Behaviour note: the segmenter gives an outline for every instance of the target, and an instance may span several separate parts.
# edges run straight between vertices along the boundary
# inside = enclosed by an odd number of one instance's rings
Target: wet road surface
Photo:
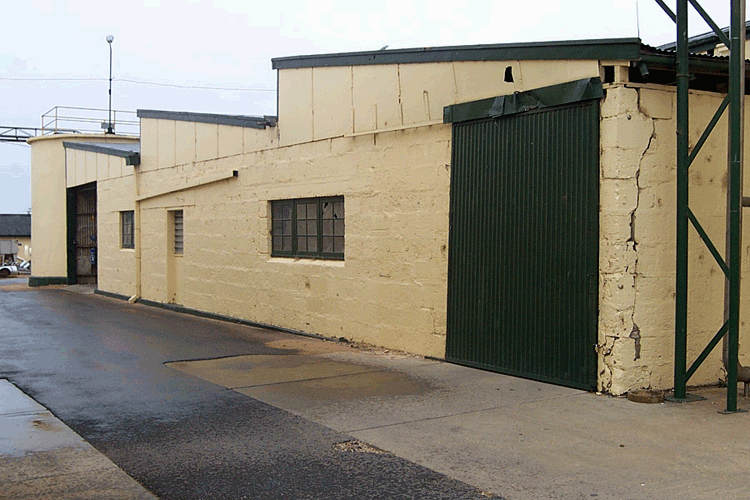
[[[279,333],[202,319],[97,296],[75,294],[57,289],[26,291],[4,291],[0,289],[0,376],[8,379],[43,405],[135,479],[162,499],[401,498],[450,499],[487,498],[473,487],[387,453],[345,452],[334,447],[350,437],[272,406],[165,366],[169,362],[254,354],[286,356],[291,351],[271,348],[265,344],[288,336]]]

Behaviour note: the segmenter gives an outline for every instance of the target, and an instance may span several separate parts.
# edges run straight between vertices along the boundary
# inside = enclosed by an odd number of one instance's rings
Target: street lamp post
[[[114,35],[109,35],[105,38],[109,45],[110,58],[109,73],[109,106],[108,111],[107,134],[114,134],[114,130],[112,120],[112,43],[114,39]]]

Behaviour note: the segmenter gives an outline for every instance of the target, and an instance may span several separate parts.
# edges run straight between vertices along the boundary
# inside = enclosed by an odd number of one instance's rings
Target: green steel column
[[[675,318],[674,399],[686,399],[687,331],[688,267],[688,169],[689,147],[688,141],[689,97],[688,17],[688,0],[677,0],[677,76],[677,159],[676,248],[676,293]]]
[[[741,227],[743,151],[743,127],[745,80],[745,0],[731,0],[729,91],[730,96],[729,113],[729,234],[729,243],[727,251],[727,262],[729,269],[729,304],[727,390],[726,412],[737,412],[738,345],[739,341],[740,286]]]

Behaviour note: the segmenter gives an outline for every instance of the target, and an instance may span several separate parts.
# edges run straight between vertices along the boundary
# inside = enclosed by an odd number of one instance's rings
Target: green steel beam
[[[688,206],[687,211],[687,216],[690,221],[707,247],[726,277],[728,278],[730,274],[730,270],[719,252],[706,232],[703,228],[690,208]]]
[[[728,355],[727,368],[727,397],[725,414],[737,412],[737,394],[741,264],[741,221],[743,201],[742,192],[744,102],[746,73],[745,68],[745,0],[731,0],[731,14],[730,35],[728,39],[703,9],[696,0],[677,0],[677,15],[673,14],[662,0],[655,0],[677,24],[676,60],[677,74],[677,169],[675,334],[674,395],[671,400],[683,402],[693,399],[686,392],[686,383],[723,337],[727,339]],[[688,128],[689,122],[689,83],[688,2],[693,6],[730,50],[729,65],[729,91],[693,150],[689,150]],[[688,169],[727,107],[729,111],[729,145],[727,210],[727,241],[726,258],[723,259],[689,207],[689,186]],[[690,221],[726,275],[725,305],[725,323],[687,370],[688,255],[688,225]]]
[[[740,313],[741,249],[742,178],[743,170],[743,133],[745,86],[745,0],[731,0],[729,80],[729,93],[730,97],[729,112],[729,184],[728,203],[729,207],[728,220],[729,239],[727,260],[730,272],[728,282],[728,352],[726,413],[738,412],[737,405],[738,358]]]
[[[688,279],[688,169],[689,147],[688,127],[689,115],[689,73],[688,34],[688,0],[677,0],[677,29],[677,162],[676,245],[676,285],[675,308],[675,351],[674,374],[674,399],[679,400],[686,400],[687,336]]]
[[[722,116],[730,101],[729,93],[724,99],[700,138],[691,152],[688,161],[688,169],[705,142]]]
[[[730,47],[730,41],[726,34],[718,26],[712,19],[708,14],[700,5],[697,0],[689,0],[690,3],[712,29],[721,42],[728,48]]]
[[[728,331],[728,324],[726,321],[706,347],[686,372],[686,381],[689,380],[702,363],[708,356]]]
[[[676,15],[674,13],[666,4],[663,0],[655,0],[656,2],[664,11],[670,18],[672,21],[676,23],[677,21]]]

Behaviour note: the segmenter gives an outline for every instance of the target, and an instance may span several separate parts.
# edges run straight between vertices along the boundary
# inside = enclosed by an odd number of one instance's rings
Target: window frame
[[[341,196],[335,196],[274,200],[270,202],[271,220],[270,239],[271,257],[282,257],[327,260],[345,260],[346,227],[345,198]],[[314,219],[308,219],[306,214],[304,219],[298,219],[298,206],[316,203],[316,215],[315,220],[316,226],[316,251],[300,250],[298,238],[308,236],[299,234],[299,222],[304,221],[310,221]],[[341,218],[343,223],[342,234],[337,234],[334,224],[331,235],[323,235],[323,221],[328,219],[323,219],[323,203],[341,203],[344,214]],[[291,221],[291,234],[283,233],[279,235],[274,233],[276,206],[290,205],[291,209],[291,219],[281,219],[280,223]],[[324,236],[332,238],[332,244],[335,248],[336,238],[342,238],[342,252],[324,252],[323,247],[323,240]],[[291,237],[291,250],[280,250],[275,244],[275,236],[283,237]]]
[[[120,211],[120,233],[121,249],[134,249],[135,247],[135,210]],[[125,218],[129,215],[130,217],[129,224],[127,224]],[[126,242],[126,236],[130,239],[129,243]],[[129,225],[129,232],[126,233],[126,228]]]
[[[173,255],[178,256],[184,255],[184,211],[181,209],[171,211],[172,239],[172,249]]]

